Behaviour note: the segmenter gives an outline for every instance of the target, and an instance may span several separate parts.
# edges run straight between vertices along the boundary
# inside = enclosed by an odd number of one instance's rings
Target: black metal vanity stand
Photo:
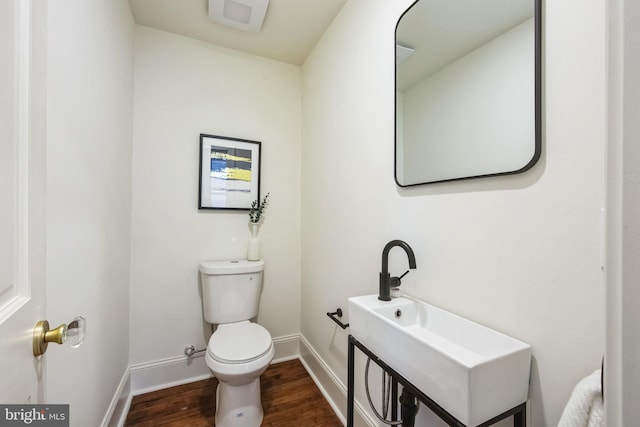
[[[355,354],[355,346],[365,354],[382,369],[391,375],[392,379],[392,417],[391,421],[398,421],[398,384],[402,385],[404,390],[420,401],[450,426],[461,427],[467,427],[411,383],[380,359],[353,336],[349,334],[348,355],[348,386],[347,427],[353,427],[354,423],[354,396],[355,386],[354,382]],[[481,424],[476,427],[486,427],[494,424],[503,419],[514,416],[514,427],[526,427],[526,402],[517,406]]]

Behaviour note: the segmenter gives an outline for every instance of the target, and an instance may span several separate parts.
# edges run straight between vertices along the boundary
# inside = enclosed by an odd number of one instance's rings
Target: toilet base
[[[263,419],[263,410],[261,402],[260,389],[260,382],[259,377],[248,383],[241,385],[232,385],[228,383],[219,382],[216,392],[216,404],[215,423],[216,427],[259,427]]]

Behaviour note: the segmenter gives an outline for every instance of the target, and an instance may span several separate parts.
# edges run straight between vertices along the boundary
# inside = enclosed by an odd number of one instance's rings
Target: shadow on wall
[[[542,397],[542,389],[540,379],[538,364],[536,358],[532,354],[531,361],[529,393],[529,404],[528,404],[530,415],[531,425],[542,427],[547,427],[544,423],[545,418],[544,401]],[[535,405],[530,402],[536,402]]]
[[[404,188],[396,186],[397,193],[403,197],[410,197],[431,195],[478,192],[522,189],[530,187],[537,183],[546,171],[545,141],[543,137],[542,146],[542,153],[537,163],[529,170],[519,174],[509,175],[491,176],[430,184]]]

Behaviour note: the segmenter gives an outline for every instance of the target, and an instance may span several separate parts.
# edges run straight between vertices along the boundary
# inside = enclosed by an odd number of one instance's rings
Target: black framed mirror
[[[396,93],[395,180],[402,187],[474,178],[521,173],[531,168],[541,155],[541,0],[417,0],[401,16],[396,26]]]

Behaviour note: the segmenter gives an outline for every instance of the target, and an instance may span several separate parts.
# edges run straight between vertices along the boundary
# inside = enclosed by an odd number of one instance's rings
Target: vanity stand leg
[[[355,386],[354,373],[354,341],[353,337],[349,334],[348,341],[348,374],[347,413],[347,427],[353,427],[354,423],[354,390]]]
[[[401,406],[401,411],[402,427],[415,427],[415,417],[417,413],[417,408],[416,397],[409,392],[404,388],[400,398]]]
[[[391,387],[391,397],[392,401],[391,410],[391,421],[397,421],[399,420],[398,415],[398,381],[394,378],[392,376]]]
[[[523,403],[520,410],[514,414],[514,421],[513,423],[514,427],[526,427],[526,403]]]

